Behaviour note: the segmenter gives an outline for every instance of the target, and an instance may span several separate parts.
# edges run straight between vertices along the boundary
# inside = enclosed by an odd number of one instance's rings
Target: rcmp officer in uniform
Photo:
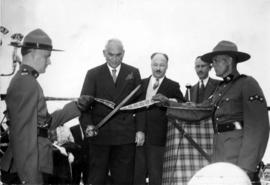
[[[50,63],[50,59],[51,51],[58,51],[52,48],[52,42],[50,38],[45,32],[40,29],[35,29],[26,36],[22,45],[21,46],[21,53],[23,57],[21,67],[10,83],[7,93],[6,99],[7,108],[10,119],[10,142],[7,150],[1,160],[1,165],[2,174],[16,174],[16,178],[8,178],[2,177],[2,182],[10,184],[18,183],[37,184],[43,184],[45,175],[52,173],[53,164],[52,157],[52,146],[48,138],[48,129],[53,129],[62,124],[80,115],[82,111],[86,110],[92,101],[92,99],[88,96],[82,96],[75,102],[71,102],[65,105],[63,109],[54,112],[49,115],[42,89],[36,78],[38,77],[40,73],[44,73],[46,68]]]
[[[210,106],[214,108],[212,115],[214,131],[214,141],[212,162],[229,162],[235,164],[243,169],[248,175],[253,182],[256,178],[256,169],[264,154],[267,145],[269,134],[269,121],[266,101],[261,88],[258,83],[252,76],[240,75],[237,69],[237,64],[245,61],[249,59],[250,55],[246,53],[238,51],[236,44],[229,41],[221,41],[214,47],[213,51],[202,56],[201,55],[202,60],[209,63],[213,63],[213,67],[217,76],[224,79],[218,86],[212,97],[211,97],[200,105]],[[187,112],[191,120],[198,120],[198,115],[193,110]],[[183,112],[179,112],[179,119],[184,118],[184,113],[188,110],[183,110]],[[195,106],[186,104],[183,106]]]
[[[254,180],[256,168],[263,156],[267,145],[269,134],[269,121],[266,101],[261,88],[258,83],[252,76],[240,75],[237,69],[237,64],[245,61],[249,59],[250,55],[246,53],[238,51],[236,44],[228,41],[222,41],[217,44],[213,51],[202,56],[202,59],[207,62],[212,63],[217,76],[222,77],[224,80],[219,85],[212,98],[211,102],[214,107],[213,121],[214,125],[214,145],[213,162],[217,162],[222,161],[234,163],[246,171],[251,180]]]

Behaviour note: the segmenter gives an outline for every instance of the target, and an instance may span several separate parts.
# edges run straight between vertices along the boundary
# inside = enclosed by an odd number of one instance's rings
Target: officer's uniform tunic
[[[52,173],[53,162],[52,159],[52,146],[47,136],[46,129],[50,128],[51,129],[70,120],[75,117],[80,115],[80,112],[74,102],[69,103],[61,110],[56,111],[50,115],[48,112],[42,89],[36,79],[39,75],[32,67],[23,64],[12,80],[7,91],[6,103],[8,112],[10,119],[10,141],[9,146],[1,161],[1,169],[5,171],[17,172],[22,183],[37,184],[42,183],[42,173]],[[43,133],[39,131],[43,129]]]
[[[235,72],[227,77],[221,82],[213,96],[211,102],[211,104],[215,106],[215,111],[213,115],[214,129],[215,133],[214,138],[214,145],[213,162],[218,162],[222,161],[234,163],[244,169],[254,172],[258,163],[259,163],[263,156],[266,148],[269,135],[269,121],[266,101],[262,91],[259,85],[255,79],[249,76],[240,76],[238,72]]]

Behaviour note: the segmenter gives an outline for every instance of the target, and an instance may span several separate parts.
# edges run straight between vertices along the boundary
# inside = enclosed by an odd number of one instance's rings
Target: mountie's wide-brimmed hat
[[[212,63],[213,61],[212,62],[213,57],[217,56],[218,55],[228,55],[232,57],[237,61],[235,62],[243,62],[249,59],[250,57],[250,55],[246,53],[242,52],[239,52],[235,43],[228,41],[223,41],[225,40],[221,41],[214,47],[213,51],[205,54],[201,56],[201,59],[206,62],[208,63]]]
[[[54,49],[52,45],[52,41],[51,39],[43,30],[39,29],[35,29],[26,35],[24,39],[22,44],[17,46],[20,47],[32,49],[39,49],[51,51],[64,51],[59,49]]]

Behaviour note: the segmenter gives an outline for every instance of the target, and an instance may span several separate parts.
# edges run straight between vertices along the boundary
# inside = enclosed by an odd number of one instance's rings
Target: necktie
[[[114,83],[116,83],[117,75],[116,77],[116,72],[117,70],[116,69],[112,69],[112,76]]]
[[[199,94],[198,103],[201,103],[204,99],[204,93],[205,87],[202,79],[201,81],[199,90]]]
[[[153,86],[154,91],[159,85],[159,79],[157,77],[156,80]]]
[[[203,89],[204,91],[205,87],[202,79],[201,82],[201,89]]]

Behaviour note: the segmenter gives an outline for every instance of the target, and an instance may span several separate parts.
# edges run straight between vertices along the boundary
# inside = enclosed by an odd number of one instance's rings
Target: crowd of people
[[[22,63],[18,71],[11,81],[7,91],[6,102],[9,119],[9,146],[0,162],[2,182],[8,184],[94,184],[92,185],[111,184],[119,185],[124,184],[144,185],[175,184],[186,184],[196,172],[210,163],[219,162],[226,162],[231,163],[241,168],[255,184],[257,166],[261,161],[265,151],[269,135],[269,121],[266,100],[258,83],[253,77],[238,73],[237,64],[246,61],[250,58],[249,54],[239,51],[235,43],[228,41],[222,41],[217,44],[212,51],[196,58],[194,64],[199,81],[190,88],[183,96],[178,82],[166,77],[169,60],[169,56],[161,52],[155,52],[149,57],[152,71],[148,78],[142,79],[138,69],[123,62],[125,52],[123,44],[120,39],[109,39],[103,51],[106,62],[88,71],[85,77],[80,97],[76,100],[65,105],[62,109],[49,114],[42,89],[37,80],[38,76],[46,71],[47,66],[51,63],[50,58],[52,51],[60,51],[53,48],[51,39],[42,29],[36,29],[27,34],[21,46]],[[167,110],[169,106],[179,107],[178,123],[182,129],[197,143],[196,147],[191,143],[182,142],[176,126],[168,121]],[[196,111],[198,106],[213,109],[205,119],[199,119]],[[70,128],[65,128],[64,123],[79,116],[79,124]],[[95,100],[97,98],[115,103],[116,107],[113,109]],[[209,72],[212,67],[222,80],[216,80],[209,77]],[[190,111],[189,121],[184,124],[180,124],[186,117],[186,111]],[[122,105],[134,105],[132,109],[120,110]],[[203,150],[210,156],[210,160],[198,151],[198,147]],[[175,173],[183,175],[172,182]]]

